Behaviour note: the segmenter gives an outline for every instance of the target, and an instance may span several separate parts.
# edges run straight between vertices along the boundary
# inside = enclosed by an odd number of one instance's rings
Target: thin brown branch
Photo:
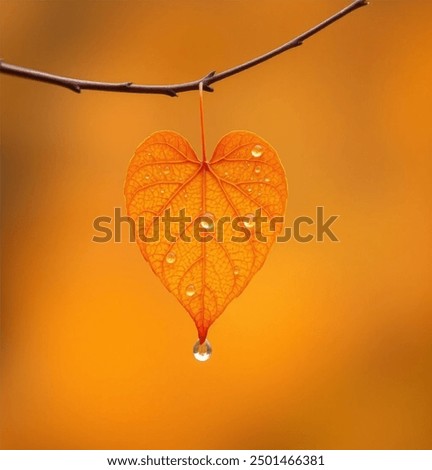
[[[300,46],[307,39],[353,11],[368,4],[367,0],[356,0],[340,11],[314,27],[279,47],[249,61],[219,73],[212,72],[201,78],[193,81],[179,84],[165,85],[141,85],[130,82],[115,83],[91,81],[71,78],[52,74],[10,64],[0,60],[0,73],[8,74],[38,81],[49,83],[67,88],[78,93],[82,90],[94,90],[116,92],[159,94],[174,96],[180,93],[199,89],[199,84],[203,82],[203,89],[209,92],[213,91],[211,85],[264,62],[290,49]]]

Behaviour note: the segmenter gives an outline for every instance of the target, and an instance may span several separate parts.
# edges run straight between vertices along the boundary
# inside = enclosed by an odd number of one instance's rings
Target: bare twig
[[[368,4],[367,0],[355,0],[353,3],[314,27],[279,47],[262,55],[242,64],[218,73],[212,72],[201,78],[193,81],[179,84],[165,85],[140,85],[130,82],[114,83],[83,80],[60,76],[10,64],[0,60],[0,72],[25,78],[49,83],[67,88],[78,93],[85,89],[92,90],[133,93],[162,94],[170,96],[176,96],[180,93],[199,89],[199,84],[203,82],[203,89],[211,93],[213,90],[210,85],[255,66],[272,58],[288,50],[301,45],[307,39],[353,11]]]

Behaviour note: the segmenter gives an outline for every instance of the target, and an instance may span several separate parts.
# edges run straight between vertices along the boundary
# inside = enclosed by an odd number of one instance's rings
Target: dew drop
[[[163,174],[168,175],[170,173],[170,169],[168,166],[163,169]]]
[[[236,276],[238,276],[240,274],[240,270],[236,265],[233,270],[233,274]]]
[[[248,187],[247,190],[248,193],[251,193],[252,192],[252,188],[250,187]]]
[[[174,252],[169,252],[166,256],[166,258],[165,259],[168,264],[173,264],[176,260],[176,256]]]
[[[210,342],[206,339],[205,342],[201,344],[199,340],[197,340],[193,347],[193,354],[196,360],[203,362],[207,361],[211,357],[212,353],[212,348]]]
[[[162,188],[160,191],[161,194],[164,194],[165,192],[164,188],[163,190]]]
[[[193,284],[191,284],[187,286],[186,290],[186,294],[189,298],[190,297],[194,296],[196,292],[195,287]]]
[[[261,157],[263,153],[264,150],[262,146],[258,144],[254,146],[251,151],[251,155],[256,158]]]
[[[146,181],[147,179],[147,182],[150,178],[150,175],[148,174],[147,173],[144,177]]]
[[[244,221],[244,226],[247,228],[252,228],[254,226],[254,222],[253,219],[254,215],[250,213],[248,214],[247,214],[244,216],[248,219]]]
[[[225,171],[224,174],[224,176],[228,176],[229,175],[228,171]]]
[[[266,183],[270,182],[270,178],[269,177],[265,177],[267,178],[264,178],[264,182],[268,182]]]
[[[260,166],[256,166],[254,171],[255,171],[256,174],[259,174],[261,172],[261,168]]]
[[[213,220],[215,215],[209,212],[207,213],[206,213],[201,217],[204,217],[208,219],[212,219],[211,223],[207,220],[201,220],[200,224],[199,225],[200,228],[206,230],[212,230],[214,226]]]

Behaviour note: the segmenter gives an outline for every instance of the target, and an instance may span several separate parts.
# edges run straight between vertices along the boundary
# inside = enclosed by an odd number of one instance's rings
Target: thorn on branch
[[[170,88],[166,90],[165,94],[167,94],[169,96],[174,97],[178,97],[178,95],[174,89]]]

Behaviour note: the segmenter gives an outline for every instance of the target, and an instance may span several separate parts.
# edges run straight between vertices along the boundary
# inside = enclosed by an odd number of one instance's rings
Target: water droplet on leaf
[[[249,213],[244,216],[248,219],[244,221],[244,226],[247,228],[252,228],[254,226],[254,222],[253,219],[254,215]]]
[[[262,146],[258,144],[256,145],[255,145],[251,151],[252,156],[256,158],[261,157],[261,154],[262,156],[264,150]]]
[[[191,284],[187,286],[186,290],[186,294],[189,298],[190,297],[194,296],[196,292],[195,287],[193,284]]]
[[[254,171],[255,171],[256,174],[259,174],[261,172],[261,168],[260,166],[256,166]]]
[[[212,230],[214,226],[214,221],[213,223],[214,216],[212,213],[208,212],[209,213],[205,213],[202,217],[205,217],[206,219],[206,220],[201,220],[200,224],[199,225],[200,228],[206,230]],[[207,219],[210,219],[211,219],[211,221],[207,220]]]
[[[169,264],[173,264],[176,260],[176,254],[173,252],[169,252],[166,256],[166,262]]]

